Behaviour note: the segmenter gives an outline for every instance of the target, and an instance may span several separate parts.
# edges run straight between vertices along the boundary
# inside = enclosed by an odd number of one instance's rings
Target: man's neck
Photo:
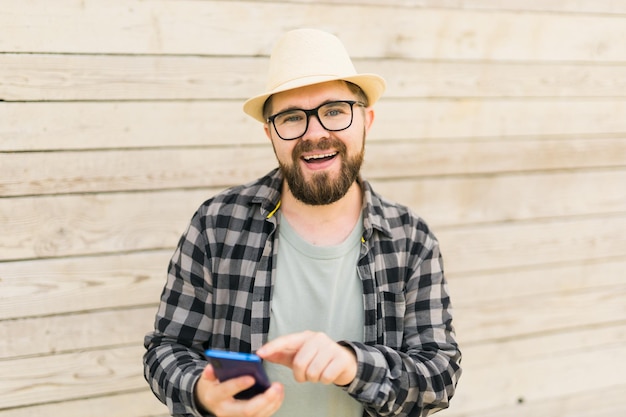
[[[302,238],[315,245],[324,246],[335,245],[344,241],[352,231],[360,217],[362,206],[363,193],[359,184],[355,182],[341,199],[331,204],[325,205],[307,205],[293,196],[285,182],[283,186],[281,206],[282,215],[285,216],[290,225]]]

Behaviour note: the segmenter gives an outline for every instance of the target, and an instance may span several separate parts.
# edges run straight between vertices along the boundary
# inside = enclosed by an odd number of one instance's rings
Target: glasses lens
[[[278,134],[285,139],[293,139],[303,135],[307,127],[307,114],[302,110],[297,110],[287,111],[279,114],[275,117],[273,122]]]
[[[351,124],[352,118],[352,104],[345,102],[331,102],[319,107],[318,114],[324,128],[330,131],[337,131],[345,129]]]

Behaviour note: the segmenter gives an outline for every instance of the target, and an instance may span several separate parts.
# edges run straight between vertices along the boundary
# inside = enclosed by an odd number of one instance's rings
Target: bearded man
[[[181,416],[424,416],[447,407],[461,372],[459,351],[452,324],[451,306],[438,242],[423,220],[408,208],[382,199],[360,175],[366,138],[374,120],[374,104],[384,91],[385,81],[376,74],[358,74],[341,42],[333,35],[319,30],[299,29],[284,34],[272,52],[266,92],[245,101],[244,112],[262,123],[278,162],[278,168],[254,182],[227,190],[206,201],[195,213],[172,258],[153,331],[146,336],[145,375],[156,396],[168,406],[172,415]],[[206,348],[258,354],[273,384],[262,393],[246,400],[235,396],[255,384],[255,379],[248,375],[221,381],[203,353]]]

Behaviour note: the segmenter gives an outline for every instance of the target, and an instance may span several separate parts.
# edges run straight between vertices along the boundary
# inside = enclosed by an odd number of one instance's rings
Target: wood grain
[[[492,340],[510,340],[534,336],[538,334],[550,334],[568,331],[576,331],[581,328],[592,328],[598,326],[612,326],[618,318],[623,317],[626,313],[623,300],[626,296],[626,284],[621,283],[582,291],[570,291],[539,296],[535,295],[527,297],[503,294],[501,299],[488,302],[476,303],[471,306],[459,306],[455,307],[456,317],[456,327],[461,341],[467,346]],[[463,299],[463,293],[457,292],[457,298]]]
[[[464,375],[453,400],[456,411],[450,415],[479,415],[486,410],[491,410],[491,416],[499,409],[511,409],[521,402],[533,404],[568,397],[566,402],[551,405],[558,412],[553,415],[566,416],[575,415],[576,411],[569,412],[577,395],[604,392],[601,397],[625,386],[622,376],[626,362],[626,344],[624,339],[626,323],[592,329],[582,328],[571,332],[554,334],[466,348],[464,352]],[[607,407],[599,406],[605,413],[607,409],[620,410],[624,408],[624,398],[620,395],[620,399],[615,401],[607,398]],[[588,407],[583,407],[582,415],[595,415]]]
[[[461,271],[469,272],[474,271],[502,270],[537,266],[541,265],[572,262],[622,256],[626,251],[626,215],[584,218],[554,219],[536,222],[525,222],[506,224],[498,224],[452,229],[441,229],[438,233],[443,253],[447,255],[447,270],[454,273]]]
[[[0,417],[48,417],[52,416],[75,417],[84,417],[87,409],[90,417],[110,417],[119,413],[125,416],[140,417],[168,417],[167,408],[157,400],[147,387],[137,390],[128,390],[127,393],[100,396],[88,398],[58,402],[0,410]]]
[[[626,5],[612,0],[579,0],[575,1],[567,0],[508,0],[504,2],[495,2],[491,0],[342,0],[342,4],[363,5],[393,6],[397,8],[448,8],[455,9],[509,11],[530,12],[582,13],[591,14],[596,13],[626,15]],[[334,0],[297,0],[302,3],[334,3]],[[272,2],[276,0],[252,0],[258,2]]]
[[[517,303],[522,300],[539,299],[547,299],[560,296],[565,297],[591,293],[596,290],[608,292],[624,284],[622,272],[626,269],[626,257],[620,257],[591,260],[583,260],[559,264],[545,265],[507,270],[482,271],[473,273],[448,273],[447,276],[453,296],[453,303],[456,308],[472,308],[493,303],[499,304],[507,300]],[[623,317],[619,313],[616,317]]]
[[[552,417],[556,416],[577,417],[613,417],[621,414],[626,407],[626,399],[623,394],[626,390],[626,385],[617,385],[600,389],[594,388],[586,388],[579,392],[557,396],[550,398],[529,401],[526,397],[520,397],[515,401],[510,401],[505,404],[494,407],[488,410],[482,410],[471,412],[459,412],[461,407],[457,407],[454,398],[452,407],[448,410],[442,412],[440,416],[451,417],[526,417],[530,415],[537,417]],[[595,404],[591,408],[589,404]]]
[[[626,414],[625,286],[626,254],[626,4],[612,0],[346,0],[342,1],[80,0],[6,2],[0,9],[0,355],[0,417],[93,416],[165,417],[167,411],[152,395],[142,376],[142,338],[150,328],[172,250],[198,204],[227,186],[250,181],[276,164],[261,125],[241,112],[242,101],[263,89],[270,49],[282,31],[301,26],[327,29],[341,37],[360,72],[376,72],[387,78],[388,90],[376,107],[376,120],[368,139],[364,174],[381,194],[409,206],[427,220],[441,242],[465,369],[451,407],[441,417],[612,417]]]
[[[146,100],[211,100],[224,99],[243,100],[263,90],[263,77],[269,65],[267,57],[165,56],[19,54],[1,54],[0,59],[0,77],[6,81],[0,85],[0,99],[5,101]],[[626,64],[611,64],[583,63],[571,64],[494,62],[487,65],[480,61],[467,62],[427,61],[408,59],[381,60],[377,59],[355,59],[354,65],[361,71],[377,73],[386,78],[387,86],[384,97],[389,98],[472,97],[494,98],[511,97],[549,98],[560,97],[626,97]]]
[[[142,372],[141,358],[144,350],[141,345],[130,347],[121,347],[108,349],[60,354],[51,357],[47,356],[17,359],[9,361],[0,361],[0,373],[3,377],[0,381],[0,390],[3,394],[0,398],[0,409],[20,406],[79,399],[106,394],[113,394],[146,388]]]
[[[0,320],[57,315],[111,309],[122,309],[153,304],[157,302],[165,280],[167,267],[172,251],[143,252],[86,257],[30,260],[13,262],[0,262]]]
[[[268,141],[260,123],[245,115],[241,109],[242,102],[219,101],[163,102],[80,102],[0,103],[0,120],[5,121],[0,126],[0,151],[22,151],[76,149],[120,149],[189,146],[229,146],[266,145]],[[621,99],[524,100],[520,99],[494,100],[460,99],[459,100],[384,100],[376,104],[376,119],[368,139],[370,143],[378,141],[464,139],[470,138],[509,141],[531,138],[537,140],[553,138],[562,139],[599,138],[623,139],[626,132],[626,103]]]
[[[126,345],[142,346],[144,335],[153,329],[154,317],[157,310],[158,291],[153,298],[153,305],[149,307],[126,309],[117,308],[109,311],[75,312],[74,314],[20,319],[5,321],[0,329],[0,360],[36,356],[60,355],[88,350],[114,348]]]
[[[626,60],[626,46],[622,41],[626,36],[624,18],[619,15],[536,14],[511,12],[424,8],[403,8],[400,14],[394,7],[299,3],[239,3],[216,1],[177,1],[175,8],[171,1],[163,0],[150,2],[117,0],[82,3],[72,0],[62,0],[46,14],[38,13],[46,4],[45,0],[21,3],[0,14],[0,26],[5,28],[5,35],[0,42],[0,50],[10,52],[119,53],[239,55],[267,55],[279,34],[294,27],[320,27],[338,34],[346,44],[347,50],[355,57],[417,58],[498,60],[615,62]],[[360,23],[375,15],[378,23],[363,31]],[[38,27],[34,34],[30,27]]]

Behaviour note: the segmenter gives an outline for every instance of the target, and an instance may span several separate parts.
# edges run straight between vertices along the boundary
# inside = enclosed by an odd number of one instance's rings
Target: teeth
[[[336,154],[336,152],[332,153],[316,155],[306,156],[303,158],[307,161],[326,158],[335,156]]]

